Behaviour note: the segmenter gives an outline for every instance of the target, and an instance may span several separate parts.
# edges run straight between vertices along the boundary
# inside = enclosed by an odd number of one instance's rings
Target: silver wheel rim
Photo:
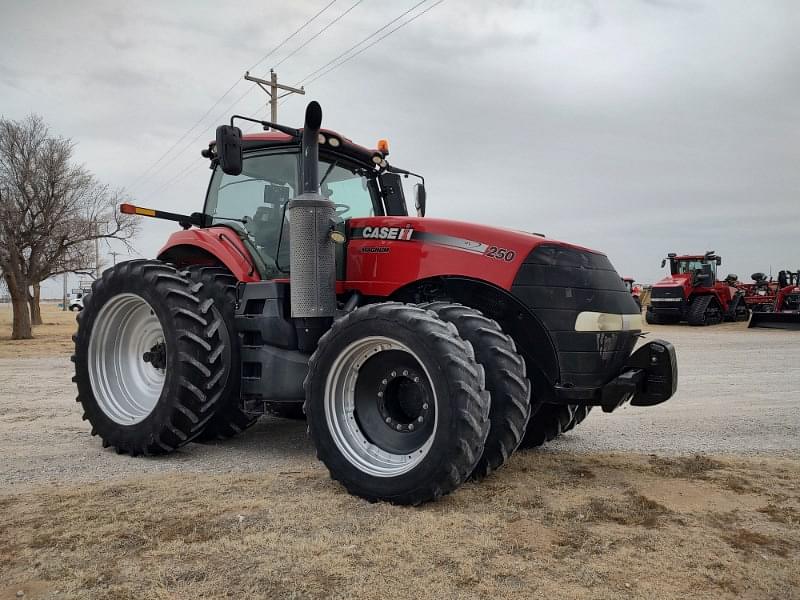
[[[141,296],[127,293],[114,296],[104,305],[97,315],[91,334],[88,351],[88,371],[93,394],[99,407],[108,418],[122,425],[134,425],[146,419],[156,407],[163,388],[166,374],[166,365],[160,369],[144,359],[144,355],[160,344],[165,345],[165,337],[162,327],[151,306]]]
[[[327,425],[336,446],[348,462],[364,473],[378,477],[394,477],[407,473],[423,461],[432,447],[438,425],[438,401],[430,374],[418,356],[405,345],[388,337],[372,336],[352,343],[341,352],[334,362],[327,377],[324,393],[324,406]],[[431,385],[434,407],[434,426],[424,445],[410,453],[396,454],[385,450],[374,444],[364,435],[355,413],[355,391],[359,368],[368,359],[379,353],[390,350],[397,350],[407,353],[417,361]]]

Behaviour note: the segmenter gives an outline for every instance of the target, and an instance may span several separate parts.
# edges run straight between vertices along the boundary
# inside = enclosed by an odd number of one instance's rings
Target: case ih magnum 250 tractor
[[[332,131],[320,130],[321,109],[312,101],[302,130],[255,120],[274,131],[244,136],[234,125],[218,127],[216,141],[204,152],[213,170],[203,211],[185,216],[123,204],[123,212],[175,220],[184,228],[171,236],[155,260],[136,260],[116,265],[96,281],[80,315],[74,358],[79,399],[95,434],[119,452],[135,455],[168,453],[190,441],[229,437],[244,430],[270,407],[304,407],[309,434],[330,474],[352,493],[370,499],[415,505],[450,492],[469,477],[479,478],[503,464],[518,445],[537,446],[575,424],[595,405],[610,413],[626,401],[641,407],[660,403],[673,396],[677,383],[675,352],[668,342],[654,340],[633,351],[642,329],[638,307],[604,254],[532,234],[425,217],[424,183],[416,187],[417,216],[408,216],[400,177],[412,174],[387,164],[388,143],[370,151]]]
[[[737,276],[731,275],[724,281],[717,281],[716,267],[721,265],[721,257],[710,251],[703,255],[678,255],[671,252],[662,262],[662,268],[669,262],[671,275],[652,285],[650,303],[646,312],[646,321],[650,324],[670,324],[684,321],[693,326],[713,325],[725,321],[747,321],[749,314],[742,291],[732,285]]]

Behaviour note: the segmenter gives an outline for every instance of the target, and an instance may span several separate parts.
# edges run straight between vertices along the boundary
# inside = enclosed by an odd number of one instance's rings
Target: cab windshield
[[[709,271],[716,277],[716,262],[700,259],[686,259],[682,260],[672,260],[672,274],[692,274],[698,271]]]
[[[211,217],[213,224],[228,224],[239,228],[238,222],[268,267],[274,266],[279,272],[287,273],[289,269],[289,222],[286,208],[288,201],[300,194],[300,157],[298,151],[275,153],[266,153],[244,157],[242,174],[234,176],[223,173],[219,167],[215,169],[209,188],[204,212]],[[320,157],[319,167],[320,193],[335,203],[337,216],[343,218],[374,216],[374,204],[368,178],[358,168]]]

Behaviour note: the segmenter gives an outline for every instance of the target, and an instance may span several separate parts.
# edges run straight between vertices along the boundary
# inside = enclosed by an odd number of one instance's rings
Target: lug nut
[[[388,425],[389,424],[391,423],[391,419],[390,417],[386,417],[385,421]]]
[[[404,370],[403,373],[404,376],[408,376],[408,370]]]
[[[423,403],[422,408],[424,409],[422,410],[427,410],[429,407],[428,403]]]
[[[414,424],[412,423],[408,425],[408,429],[409,431],[413,431],[414,429]]]
[[[419,381],[419,377],[414,377],[413,379],[414,383],[418,383]]]
[[[402,430],[402,424],[397,424],[396,428],[398,431]]]
[[[383,397],[383,392],[381,391],[380,390],[377,394],[377,395],[379,398]]]
[[[382,381],[382,385],[386,385],[388,383],[387,379],[383,379]]]
[[[417,419],[418,422],[421,423],[423,422],[424,418],[421,416],[420,415]]]
[[[391,373],[391,377],[393,378],[396,377],[396,371],[392,371]]]

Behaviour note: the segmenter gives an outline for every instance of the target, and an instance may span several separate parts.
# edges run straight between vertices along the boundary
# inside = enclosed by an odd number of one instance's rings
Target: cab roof
[[[325,138],[325,142],[320,144],[320,149],[341,153],[354,159],[374,165],[373,157],[378,156],[382,159],[386,156],[377,149],[372,149],[356,144],[349,139],[334,131],[322,128],[319,133]],[[300,138],[279,131],[268,131],[242,135],[242,146],[245,151],[300,144]],[[338,140],[338,145],[329,144],[332,139]]]

